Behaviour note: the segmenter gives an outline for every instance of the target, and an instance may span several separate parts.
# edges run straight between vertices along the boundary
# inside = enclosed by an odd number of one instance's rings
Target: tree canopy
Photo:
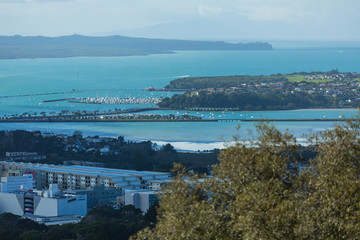
[[[157,223],[155,227],[143,230],[134,237],[138,239],[360,239],[360,164],[359,160],[360,146],[360,122],[358,116],[356,120],[336,125],[334,128],[309,137],[309,141],[315,146],[317,153],[315,158],[311,160],[309,166],[304,166],[298,161],[299,157],[295,154],[298,148],[295,137],[288,132],[282,133],[273,126],[266,124],[257,125],[258,135],[257,141],[245,142],[237,141],[235,145],[229,147],[219,155],[220,163],[213,167],[213,174],[209,176],[204,176],[188,173],[185,168],[180,165],[175,165],[175,174],[174,181],[166,188],[159,205]]]

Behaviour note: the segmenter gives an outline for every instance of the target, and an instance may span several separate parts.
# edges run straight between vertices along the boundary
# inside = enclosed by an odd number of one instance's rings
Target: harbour
[[[164,143],[169,142],[181,150],[212,149],[214,141],[221,146],[223,142],[220,138],[231,141],[233,135],[239,134],[245,138],[249,136],[248,131],[256,132],[255,123],[268,120],[282,131],[288,130],[299,138],[306,133],[319,131],[333,127],[334,123],[344,121],[338,116],[343,115],[345,120],[358,113],[357,109],[315,109],[284,111],[237,111],[237,109],[205,109],[199,108],[183,110],[160,109],[154,104],[90,104],[75,102],[68,102],[80,98],[105,98],[109,99],[122,98],[151,98],[170,97],[178,92],[160,91],[144,91],[147,87],[152,86],[156,89],[161,89],[171,81],[185,75],[193,77],[200,76],[243,75],[266,75],[306,71],[328,71],[336,67],[341,71],[349,71],[360,72],[357,60],[360,50],[339,52],[330,50],[295,50],[259,51],[255,52],[239,51],[228,52],[224,51],[213,52],[209,51],[179,51],[175,54],[128,57],[112,57],[96,58],[92,57],[53,59],[2,60],[0,75],[8,76],[15,68],[19,75],[0,78],[6,84],[6,88],[0,88],[0,96],[18,96],[1,98],[0,109],[0,116],[9,117],[22,115],[40,118],[44,112],[51,117],[61,113],[63,117],[74,114],[96,114],[105,118],[114,114],[116,108],[125,114],[147,113],[157,115],[193,115],[209,121],[194,121],[134,120],[94,120],[53,122],[53,120],[39,122],[35,120],[24,122],[18,120],[12,122],[1,120],[0,127],[3,130],[21,129],[48,132],[72,134],[75,130],[80,130],[89,135],[110,136],[114,137],[121,136],[131,140],[150,140]],[[29,95],[33,93],[62,93],[55,95]],[[60,100],[62,101],[42,102],[45,100]],[[240,130],[235,130],[237,125],[241,126]],[[82,74],[76,75],[76,69]]]

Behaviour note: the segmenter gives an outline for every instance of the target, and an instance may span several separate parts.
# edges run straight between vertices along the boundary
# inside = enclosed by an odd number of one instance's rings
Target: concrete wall
[[[16,194],[6,193],[0,193],[0,213],[8,212],[13,214],[22,216],[24,214],[23,209],[23,204],[21,203],[21,199],[23,202],[23,197],[22,199],[20,195],[19,199]]]
[[[36,206],[34,210],[34,215],[49,217],[57,216],[72,215],[76,215],[85,216],[87,212],[86,196],[82,195],[66,198],[56,199],[58,198],[50,198],[34,197],[37,198],[36,202]]]
[[[126,190],[125,193],[125,205],[134,205],[136,209],[137,208],[141,209],[145,214],[152,204],[153,205],[157,200],[156,194],[155,196],[154,193],[150,191],[146,191]]]
[[[68,215],[76,215],[85,216],[87,213],[87,206],[86,195],[79,195],[69,198],[62,199],[58,199],[58,214],[59,216]]]
[[[36,196],[35,198],[34,196],[34,201],[38,203],[35,204],[34,211],[34,215],[43,216],[47,217],[58,216],[58,200],[54,198],[45,198]]]

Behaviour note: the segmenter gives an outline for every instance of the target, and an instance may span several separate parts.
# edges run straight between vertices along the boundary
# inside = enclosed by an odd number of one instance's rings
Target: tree
[[[40,240],[44,239],[44,233],[41,232],[37,230],[31,230],[29,231],[24,232],[18,237],[22,240]]]
[[[360,121],[358,115],[356,120],[352,121],[348,121],[345,125],[338,125],[332,130],[327,130],[316,135],[314,135],[312,140],[316,143],[319,154],[302,176],[302,191],[298,193],[301,197],[299,202],[302,203],[298,209],[301,223],[297,233],[304,239],[360,239],[360,164],[359,160],[360,154]]]
[[[168,143],[164,145],[163,145],[161,149],[162,151],[167,152],[176,153],[176,151],[172,145]]]
[[[134,237],[140,239],[360,239],[360,121],[358,116],[355,121],[350,121],[345,124],[335,126],[335,128],[309,137],[316,147],[316,157],[311,161],[310,166],[300,170],[295,153],[298,147],[295,138],[287,132],[281,133],[272,126],[265,124],[257,125],[258,135],[256,141],[245,143],[238,141],[219,154],[220,163],[213,167],[213,175],[208,177],[189,173],[185,168],[175,164],[174,181],[168,185],[159,204],[157,224],[153,229],[147,228],[139,233]]]

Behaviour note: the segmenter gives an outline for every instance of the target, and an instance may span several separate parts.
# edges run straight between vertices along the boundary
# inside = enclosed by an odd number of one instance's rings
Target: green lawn
[[[287,77],[290,82],[299,82],[303,81],[310,82],[325,82],[334,81],[330,79],[324,79],[322,80],[323,79],[316,80],[318,79],[310,80],[304,78],[306,77],[310,77],[310,75],[285,75],[286,79]]]

